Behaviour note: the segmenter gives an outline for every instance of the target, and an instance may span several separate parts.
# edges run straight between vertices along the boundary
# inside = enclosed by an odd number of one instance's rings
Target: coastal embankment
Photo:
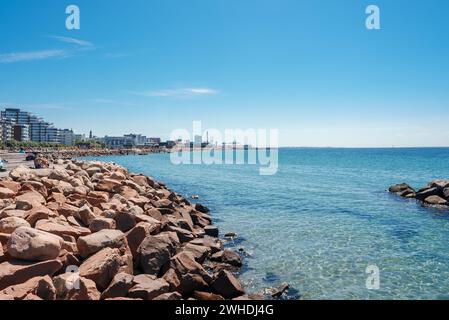
[[[242,258],[238,253],[224,248],[217,227],[213,226],[209,209],[199,203],[195,204],[148,176],[131,173],[123,167],[111,163],[60,159],[105,154],[98,151],[62,151],[58,153],[48,153],[46,157],[51,160],[49,169],[35,169],[22,165],[15,167],[0,182],[0,300],[51,300],[60,299],[71,300],[128,299],[159,300],[193,299],[204,300],[239,299],[259,299],[263,297],[247,295],[235,275],[242,263]]]

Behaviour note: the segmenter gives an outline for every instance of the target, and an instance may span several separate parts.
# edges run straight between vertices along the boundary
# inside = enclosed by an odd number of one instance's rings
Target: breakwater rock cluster
[[[32,150],[33,153],[39,154],[47,159],[51,161],[55,161],[59,159],[70,159],[84,157],[114,156],[119,155],[145,155],[150,154],[168,152],[165,148],[154,147],[156,148],[136,149],[66,149],[52,150],[40,149]]]
[[[389,192],[396,194],[402,197],[411,199],[415,199],[421,202],[422,204],[432,206],[440,206],[449,207],[449,180],[436,180],[431,182],[430,182],[425,186],[417,191],[407,184],[405,183],[394,185],[389,188]]]
[[[76,300],[123,299],[164,300],[193,299],[204,300],[239,299],[250,299],[233,273],[242,265],[241,256],[236,252],[225,249],[218,237],[218,230],[212,223],[208,208],[200,204],[193,204],[181,196],[171,191],[163,184],[147,176],[129,173],[125,168],[111,163],[62,160],[57,160],[47,169],[32,169],[20,166],[10,172],[9,177],[0,180],[0,300],[53,300],[57,299]]]

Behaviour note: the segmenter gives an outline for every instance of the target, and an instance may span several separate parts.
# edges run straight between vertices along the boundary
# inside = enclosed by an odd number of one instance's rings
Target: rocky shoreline
[[[68,148],[59,149],[51,148],[36,148],[25,150],[30,153],[38,154],[46,158],[51,161],[55,161],[59,159],[70,159],[84,157],[112,156],[129,155],[145,155],[157,153],[165,153],[169,151],[163,147],[151,147],[153,148],[135,149],[109,149],[105,148],[97,149],[90,149]],[[19,150],[14,150],[15,152],[19,152]]]
[[[449,208],[449,180],[436,180],[430,182],[425,186],[417,191],[409,185],[405,183],[397,184],[390,187],[388,191],[392,193],[408,199],[415,199],[425,206],[434,206],[444,208]]]
[[[147,176],[129,173],[127,169],[112,163],[57,159],[63,155],[72,158],[86,155],[70,153],[63,154],[51,153],[51,164],[49,169],[32,169],[20,166],[11,171],[8,178],[0,179],[0,300],[90,300],[111,299],[174,300],[185,299],[208,300],[237,299],[241,300],[262,299],[262,296],[246,294],[241,284],[233,273],[242,265],[242,258],[238,253],[224,248],[207,208],[200,204],[195,204],[168,189],[165,185]],[[90,152],[88,155],[103,155]]]

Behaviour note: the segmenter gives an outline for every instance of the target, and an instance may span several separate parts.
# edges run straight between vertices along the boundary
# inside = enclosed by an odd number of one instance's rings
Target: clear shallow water
[[[236,247],[242,246],[250,253],[240,278],[249,292],[258,292],[264,288],[288,282],[293,289],[291,293],[303,299],[449,299],[449,212],[423,208],[413,200],[404,200],[384,192],[391,184],[403,182],[419,187],[434,179],[449,178],[449,149],[280,149],[279,154],[279,172],[274,176],[260,176],[256,165],[172,165],[167,153],[145,156],[102,157],[102,161],[112,161],[122,165],[134,172],[144,173],[164,182],[173,190],[186,196],[200,194],[200,202],[210,207],[214,218],[222,233],[237,232]],[[377,265],[380,270],[380,290],[368,290],[365,285],[367,276],[365,270],[368,265]]]

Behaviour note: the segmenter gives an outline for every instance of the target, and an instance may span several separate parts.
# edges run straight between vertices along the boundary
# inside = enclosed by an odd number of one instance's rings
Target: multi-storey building
[[[39,117],[30,113],[17,108],[7,108],[0,113],[1,121],[1,136],[3,141],[13,140],[24,141],[59,143],[70,145],[74,144],[74,136],[73,131],[67,129],[61,130],[53,126],[53,124],[45,121]]]

